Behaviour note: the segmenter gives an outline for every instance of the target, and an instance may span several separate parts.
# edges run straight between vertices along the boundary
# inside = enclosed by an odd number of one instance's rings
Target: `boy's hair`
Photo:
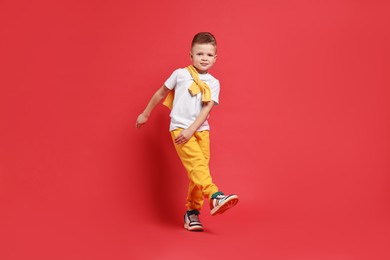
[[[215,39],[214,35],[209,32],[200,32],[195,35],[192,41],[191,47],[192,47],[196,44],[207,44],[207,43],[211,44],[216,47],[217,45],[216,39]]]

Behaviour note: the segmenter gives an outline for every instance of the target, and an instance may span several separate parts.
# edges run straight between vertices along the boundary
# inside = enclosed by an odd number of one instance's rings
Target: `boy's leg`
[[[209,199],[210,203],[211,215],[221,214],[238,203],[238,196],[234,194],[226,195],[225,196],[222,192],[218,191],[213,194],[210,195]],[[197,132],[195,135],[199,144],[199,145],[202,150],[204,155],[208,162],[209,162],[210,158],[210,148],[209,135],[209,131],[200,131],[202,132]]]
[[[187,209],[188,209],[193,210],[191,209],[201,210],[204,201],[204,197],[201,189],[197,186],[190,180],[189,182],[188,191],[186,202],[186,205]]]
[[[209,138],[208,131],[204,131],[200,132],[196,132],[192,138],[187,142],[185,144],[179,145],[174,144],[176,150],[187,172],[190,182],[187,201],[187,207],[193,209],[200,209],[203,203],[204,197],[210,198],[212,194],[218,191],[218,187],[213,183],[210,175],[209,164],[209,159],[210,155],[209,148]],[[171,132],[172,138],[174,140],[178,134],[183,130],[177,129]]]
[[[200,210],[202,207],[204,201],[204,197],[200,188],[195,185],[192,181],[190,181],[187,199],[187,208]],[[203,154],[205,159],[205,161],[209,166],[210,156],[210,146],[209,131],[202,131],[200,132],[195,132],[195,134],[194,135]],[[191,199],[193,198],[197,198],[195,200]]]

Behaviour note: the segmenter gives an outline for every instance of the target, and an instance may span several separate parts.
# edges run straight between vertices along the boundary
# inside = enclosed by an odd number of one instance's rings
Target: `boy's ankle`
[[[199,215],[200,213],[200,211],[196,209],[187,209],[187,214],[190,215],[194,215],[192,214]]]

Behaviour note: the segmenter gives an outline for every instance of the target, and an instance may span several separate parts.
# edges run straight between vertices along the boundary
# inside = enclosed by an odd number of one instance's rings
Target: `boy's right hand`
[[[147,122],[148,118],[149,117],[146,117],[142,112],[138,117],[136,123],[136,128],[139,128]]]

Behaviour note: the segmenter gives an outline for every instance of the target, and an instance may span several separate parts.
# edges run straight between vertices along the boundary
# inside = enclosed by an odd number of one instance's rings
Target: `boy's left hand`
[[[178,145],[186,143],[193,135],[194,133],[195,132],[189,129],[185,129],[181,131],[179,135],[175,138],[175,144],[179,144]]]

